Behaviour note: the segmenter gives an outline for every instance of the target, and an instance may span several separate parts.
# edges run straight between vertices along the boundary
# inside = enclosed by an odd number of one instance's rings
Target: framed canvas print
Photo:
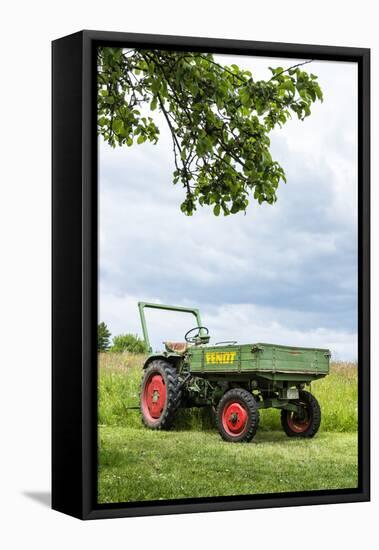
[[[84,31],[53,41],[53,305],[52,508],[83,519],[363,501],[369,500],[369,283],[369,50],[358,48]]]

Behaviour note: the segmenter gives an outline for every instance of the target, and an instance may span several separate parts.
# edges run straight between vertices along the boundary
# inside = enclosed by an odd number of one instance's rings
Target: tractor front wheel
[[[240,388],[236,388],[228,391],[224,394],[219,403],[217,409],[217,423],[219,432],[222,438],[229,442],[245,442],[249,441],[255,436],[259,421],[259,413],[256,402],[252,394],[247,390]]]
[[[282,409],[281,414],[281,422],[284,432],[290,437],[296,437],[311,438],[316,434],[320,426],[321,420],[321,410],[317,400],[309,391],[299,391],[299,400],[295,403],[301,407],[299,413]]]
[[[181,390],[178,375],[176,370],[170,363],[160,359],[156,359],[149,364],[144,373],[141,386],[140,406],[143,423],[148,427],[152,429],[167,429],[171,427],[173,421],[181,400]]]

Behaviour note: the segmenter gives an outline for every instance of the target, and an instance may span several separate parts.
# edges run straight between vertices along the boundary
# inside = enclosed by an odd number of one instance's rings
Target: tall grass
[[[140,413],[138,408],[140,387],[145,356],[126,353],[99,353],[98,419],[99,425],[142,428]],[[327,377],[312,383],[311,390],[320,402],[322,413],[322,422],[321,429],[325,431],[342,432],[348,432],[357,430],[357,363],[344,363],[340,362],[331,364],[331,372]],[[213,412],[208,408],[200,409],[180,409],[175,424],[175,428],[181,430],[198,429],[210,429],[214,427]],[[260,430],[275,430],[280,429],[280,414],[277,410],[270,409],[260,411]]]

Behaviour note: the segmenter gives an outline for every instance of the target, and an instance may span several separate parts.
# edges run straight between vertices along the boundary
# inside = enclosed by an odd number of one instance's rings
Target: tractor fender
[[[146,369],[153,360],[159,359],[170,362],[174,367],[177,367],[178,361],[179,363],[182,359],[183,358],[179,355],[174,353],[164,353],[160,354],[154,354],[149,356],[146,360],[143,366],[143,369]]]

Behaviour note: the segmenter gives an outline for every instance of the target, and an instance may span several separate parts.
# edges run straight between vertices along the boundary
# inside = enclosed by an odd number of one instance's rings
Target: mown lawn
[[[168,432],[152,431],[142,427],[139,411],[127,409],[137,403],[142,369],[143,357],[118,354],[104,354],[100,357],[99,378],[99,456],[98,500],[103,503],[252,494],[357,487],[357,370],[355,364],[333,364],[330,376],[312,384],[312,391],[319,399],[322,409],[322,423],[319,433],[311,440],[290,439],[280,430],[279,413],[274,410],[261,411],[260,427],[253,441],[246,444],[231,444],[222,441],[212,422],[212,415],[206,410],[181,411],[174,429]]]
[[[100,427],[100,437],[99,502],[105,503],[194,497],[240,495],[293,491],[345,488],[357,487],[357,438],[355,433],[321,433],[312,440],[295,440],[287,438],[283,432],[259,432],[253,442],[246,444],[229,444],[221,440],[217,432],[209,431],[181,431],[159,432],[121,427]]]

